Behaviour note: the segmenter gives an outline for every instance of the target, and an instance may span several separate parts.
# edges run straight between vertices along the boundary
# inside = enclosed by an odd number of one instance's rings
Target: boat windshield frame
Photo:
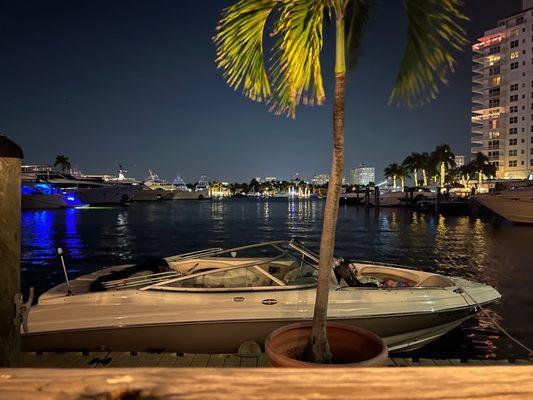
[[[216,260],[217,256],[227,254],[235,258],[232,254],[238,252],[237,251],[270,246],[280,253],[272,257],[267,257],[257,258],[251,261],[249,258],[245,259],[242,264],[184,275],[182,275],[154,283],[136,289],[142,291],[149,290],[191,292],[231,292],[281,290],[311,288],[316,287],[317,283],[315,277],[315,283],[309,284],[289,285],[259,266],[276,261],[288,256],[293,257],[295,261],[300,261],[300,270],[304,264],[318,271],[318,264],[313,264],[314,260],[305,251],[292,247],[288,241],[273,241],[225,249],[214,249],[214,251],[205,253],[197,252],[170,257],[165,260],[170,261],[184,261],[196,258],[195,255],[206,257],[207,256]],[[180,287],[168,286],[174,283],[209,275],[241,269],[247,269],[252,267],[277,285],[270,286],[212,287]],[[287,245],[287,250],[283,249],[280,245]]]

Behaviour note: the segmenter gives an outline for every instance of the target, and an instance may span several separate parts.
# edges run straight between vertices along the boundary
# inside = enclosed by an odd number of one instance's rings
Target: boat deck
[[[189,368],[260,368],[268,367],[268,360],[264,352],[254,357],[242,357],[237,354],[191,354],[144,352],[135,353],[127,352],[65,352],[61,353],[51,352],[22,352],[20,363],[20,368],[103,368],[146,367]],[[533,365],[533,359],[525,357],[521,358],[477,359],[441,359],[394,357],[389,358],[388,367],[451,366],[463,366],[484,365],[488,366],[501,365]]]

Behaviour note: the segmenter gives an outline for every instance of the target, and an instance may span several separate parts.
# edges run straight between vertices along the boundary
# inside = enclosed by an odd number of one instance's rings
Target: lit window
[[[510,58],[513,59],[518,58],[519,54],[519,52],[518,51],[514,51],[510,53]]]

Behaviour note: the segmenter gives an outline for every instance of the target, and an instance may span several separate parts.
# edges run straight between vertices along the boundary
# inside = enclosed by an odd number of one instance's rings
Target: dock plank
[[[259,357],[239,357],[241,358],[240,367],[243,368],[257,368],[258,358]]]
[[[163,353],[156,366],[157,367],[172,367],[176,361],[176,357],[175,353]]]
[[[194,368],[203,368],[207,367],[208,362],[210,358],[210,354],[194,354],[193,358],[189,366],[189,367]]]
[[[231,355],[224,360],[223,368],[238,368],[240,365],[240,357],[236,355]]]
[[[191,363],[194,358],[194,354],[186,353],[184,354],[176,357],[176,360],[172,366],[172,367],[177,368],[182,368],[189,367]]]
[[[212,368],[210,367],[220,368],[223,366],[225,358],[229,355],[223,354],[212,354],[209,359],[207,366],[207,367]]]

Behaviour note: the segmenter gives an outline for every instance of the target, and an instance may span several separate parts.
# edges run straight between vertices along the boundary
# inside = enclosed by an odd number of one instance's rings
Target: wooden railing
[[[0,399],[185,399],[204,399],[208,400],[231,399],[361,399],[369,400],[386,399],[430,400],[467,399],[533,399],[533,366],[490,366],[484,367],[443,367],[352,369],[339,368],[298,370],[294,369],[173,369],[151,368],[125,369],[0,369]]]

